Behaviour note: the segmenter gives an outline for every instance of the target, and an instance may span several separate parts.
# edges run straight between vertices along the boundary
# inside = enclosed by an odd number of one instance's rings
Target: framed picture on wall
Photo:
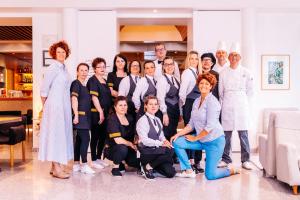
[[[43,66],[45,67],[49,67],[47,66],[51,65],[54,60],[55,59],[52,59],[50,55],[48,50],[43,50]]]
[[[290,88],[290,56],[288,55],[262,55],[261,58],[261,89],[264,90],[289,90]]]

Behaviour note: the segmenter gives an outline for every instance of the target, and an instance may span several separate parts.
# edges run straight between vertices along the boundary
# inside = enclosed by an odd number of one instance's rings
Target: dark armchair
[[[0,137],[0,145],[9,145],[10,147],[10,166],[13,167],[14,165],[14,145],[21,143],[22,145],[22,160],[25,161],[25,147],[26,133],[24,125],[19,122],[13,122],[15,123],[10,123],[5,125],[5,127],[2,126],[1,128]]]

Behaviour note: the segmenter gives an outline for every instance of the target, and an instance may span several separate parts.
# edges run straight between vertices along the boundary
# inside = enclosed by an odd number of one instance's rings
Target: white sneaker
[[[80,164],[74,164],[73,167],[73,172],[79,172],[81,169]]]
[[[176,173],[175,177],[176,175],[176,177],[187,178],[195,178],[196,176],[195,172],[193,171],[190,173],[186,173],[188,172],[184,171],[180,173]]]
[[[92,161],[92,167],[98,169],[104,169],[104,167],[96,161]]]
[[[110,165],[104,161],[105,160],[97,159],[96,162],[104,167],[108,167]]]
[[[83,164],[83,167],[81,168],[81,172],[87,174],[93,174],[96,172],[87,164]]]
[[[247,170],[252,170],[253,169],[249,161],[245,161],[247,162],[242,163],[242,168],[246,169]]]
[[[220,168],[228,167],[228,164],[226,162],[222,161],[220,161],[217,167]]]

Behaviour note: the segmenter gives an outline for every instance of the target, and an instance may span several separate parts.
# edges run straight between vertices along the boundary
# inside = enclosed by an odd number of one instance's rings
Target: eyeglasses
[[[163,67],[164,66],[169,67],[169,66],[173,66],[175,64],[173,63],[164,63]]]
[[[160,51],[164,51],[166,49],[164,48],[158,48],[160,49],[155,49],[156,52]]]
[[[137,64],[133,64],[135,65],[131,65],[131,67],[141,67]]]
[[[95,69],[102,68],[106,68],[106,66],[99,66],[94,68],[97,68]]]
[[[213,61],[209,58],[204,58],[202,61],[206,62],[211,61]]]

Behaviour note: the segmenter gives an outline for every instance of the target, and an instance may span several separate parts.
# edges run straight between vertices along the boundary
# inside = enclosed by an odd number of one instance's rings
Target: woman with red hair
[[[216,98],[211,92],[217,83],[215,76],[209,73],[198,75],[197,85],[201,94],[194,102],[189,123],[179,132],[170,139],[174,147],[176,153],[179,159],[182,172],[177,174],[177,176],[182,177],[194,178],[196,176],[187,157],[186,149],[197,150],[205,150],[206,154],[205,175],[208,180],[218,179],[239,173],[239,171],[233,168],[217,168],[217,165],[222,156],[225,144],[224,132],[219,120],[220,112],[221,108],[220,104]],[[196,135],[186,135],[194,130],[196,131]]]
[[[69,178],[70,174],[64,167],[69,161],[73,160],[74,155],[73,150],[73,142],[72,119],[70,93],[71,79],[64,63],[70,54],[70,50],[66,42],[61,41],[52,45],[49,50],[51,56],[55,61],[50,66],[45,69],[40,92],[43,108],[43,113],[41,122],[40,139],[39,154],[38,158],[42,161],[52,161],[52,167],[50,173],[53,177],[65,179],[65,178]]]

